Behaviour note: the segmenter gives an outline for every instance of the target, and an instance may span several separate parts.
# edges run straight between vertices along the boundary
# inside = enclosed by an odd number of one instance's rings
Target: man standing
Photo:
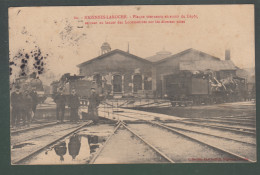
[[[20,121],[21,115],[22,106],[21,108],[22,102],[22,94],[20,92],[20,87],[16,86],[15,89],[15,91],[11,93],[10,102],[11,100],[12,114],[11,123],[12,127],[17,126],[18,126]]]
[[[80,105],[80,103],[78,95],[77,96],[76,91],[74,88],[71,92],[70,98],[69,99],[70,115],[70,121],[78,121],[78,109]]]
[[[36,90],[35,92],[35,88],[34,87],[30,93],[30,95],[32,99],[32,113],[33,111],[32,116],[32,121],[35,115],[36,109],[38,102],[38,96]]]
[[[96,88],[91,88],[91,94],[89,98],[89,101],[88,112],[91,118],[93,118],[93,122],[96,123],[97,123],[99,119],[98,116],[98,111],[97,109],[100,103],[100,100],[98,94],[96,94],[95,89]]]
[[[24,94],[23,95],[23,106],[24,106],[22,110],[23,110],[23,122],[25,126],[26,122],[28,126],[30,126],[32,113],[32,99],[30,95],[28,90],[25,90]]]
[[[55,104],[56,102],[56,112],[57,122],[63,122],[64,118],[65,107],[66,99],[65,95],[63,93],[63,88],[59,88],[59,90],[55,96],[54,99]]]

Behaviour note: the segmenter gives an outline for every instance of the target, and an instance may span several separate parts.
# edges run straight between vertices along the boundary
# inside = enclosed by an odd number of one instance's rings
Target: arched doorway
[[[144,90],[152,90],[152,79],[148,77],[144,77]]]
[[[134,92],[138,92],[138,90],[142,90],[142,76],[140,75],[134,75],[133,80],[133,90]]]
[[[122,76],[120,75],[114,75],[113,78],[113,92],[117,93],[121,93],[122,91]]]
[[[99,88],[100,87],[102,86],[102,76],[99,74],[95,74],[93,77],[93,79]]]

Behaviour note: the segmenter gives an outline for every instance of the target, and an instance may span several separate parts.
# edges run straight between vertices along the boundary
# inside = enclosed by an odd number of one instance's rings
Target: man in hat
[[[30,93],[30,95],[32,99],[32,113],[33,111],[32,116],[32,121],[35,115],[36,109],[38,102],[38,96],[36,90],[36,89],[34,86],[32,90]]]
[[[18,126],[21,118],[22,102],[22,94],[20,92],[20,88],[21,87],[17,86],[15,87],[15,91],[11,93],[10,102],[11,100],[12,114],[11,123],[12,127],[17,126]]]
[[[96,123],[97,123],[99,119],[98,118],[98,111],[97,109],[100,103],[100,100],[98,94],[96,94],[95,88],[91,88],[91,94],[89,98],[89,101],[88,112],[91,117],[92,119],[93,117],[93,122]]]
[[[78,109],[80,105],[80,103],[78,95],[77,96],[76,91],[74,88],[71,92],[70,98],[69,99],[70,115],[70,121],[78,121]]]
[[[56,103],[56,112],[57,122],[63,122],[64,118],[65,109],[66,99],[65,95],[63,93],[63,89],[61,86],[58,91],[54,98],[54,102]]]
[[[30,95],[28,90],[25,90],[23,94],[23,101],[22,99],[23,103],[22,102],[23,106],[22,112],[23,118],[23,123],[25,126],[26,122],[28,126],[30,126],[32,114],[32,104],[33,106],[32,97]]]

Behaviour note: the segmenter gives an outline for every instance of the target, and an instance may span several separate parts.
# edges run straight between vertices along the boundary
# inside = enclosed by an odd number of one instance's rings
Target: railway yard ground
[[[51,100],[47,100],[44,104],[40,104],[37,109],[37,114],[34,121],[30,126],[17,128],[11,128],[11,160],[12,164],[104,164],[117,163],[121,164],[130,163],[232,163],[241,162],[245,163],[256,162],[256,112],[255,103],[252,101],[228,103],[221,104],[181,107],[171,107],[167,100],[123,100],[105,100],[99,107],[100,121],[96,124],[84,117],[80,116],[81,120],[73,123],[68,121],[69,109],[66,109],[64,123],[57,123],[55,115],[55,105]],[[87,107],[81,107],[80,112],[87,112]]]
[[[169,107],[166,106],[162,108],[150,107],[144,106],[146,107],[138,107],[138,106],[131,109],[133,109],[140,110],[150,112],[158,113],[177,116],[179,117],[190,118],[206,118],[223,117],[228,116],[226,117],[235,116],[239,116],[243,117],[243,116],[247,117],[254,116],[256,115],[255,110],[255,103],[246,101],[247,102],[239,102],[229,103],[210,105],[206,106],[206,105],[197,106],[183,107],[173,107],[169,106]]]

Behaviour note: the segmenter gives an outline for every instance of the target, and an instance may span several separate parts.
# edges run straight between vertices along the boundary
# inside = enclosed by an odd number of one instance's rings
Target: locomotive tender
[[[246,90],[246,83],[244,78],[236,77],[231,76],[226,78],[220,79],[216,78],[215,74],[209,71],[207,72],[203,72],[195,71],[197,72],[184,71],[180,71],[179,73],[166,76],[166,94],[167,98],[171,101],[172,106],[176,106],[176,105],[180,106],[208,104],[213,104],[218,103],[239,101],[245,98]]]

